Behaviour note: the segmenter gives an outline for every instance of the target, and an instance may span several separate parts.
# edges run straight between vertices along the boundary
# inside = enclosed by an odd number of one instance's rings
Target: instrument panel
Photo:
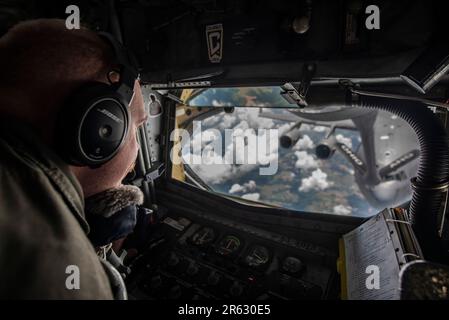
[[[270,259],[271,253],[266,247],[258,245],[252,247],[249,252],[244,259],[245,262],[247,266],[254,268],[259,268],[264,266],[268,263]]]
[[[163,244],[143,257],[139,267],[135,266],[127,284],[130,296],[139,299],[191,299],[195,300],[210,299],[256,299],[260,300],[271,299],[326,299],[333,295],[331,288],[335,285],[335,267],[331,267],[334,257],[328,257],[326,250],[310,244],[283,238],[283,242],[266,240],[279,236],[264,230],[248,227],[247,232],[232,227],[228,221],[214,219],[194,219],[198,217],[170,216],[163,221],[155,234],[163,238]]]
[[[214,231],[212,228],[204,227],[194,234],[190,240],[192,244],[200,247],[204,247],[206,246],[215,240],[216,236]]]
[[[242,241],[236,236],[232,235],[225,235],[220,241],[216,249],[216,252],[220,255],[225,257],[230,256],[236,255],[239,251],[242,245]]]

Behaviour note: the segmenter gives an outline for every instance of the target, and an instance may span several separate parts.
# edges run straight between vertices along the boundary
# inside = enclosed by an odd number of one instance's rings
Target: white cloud
[[[212,99],[212,106],[217,107],[231,106],[233,105],[229,102],[227,102],[219,101],[214,99],[213,101]]]
[[[207,183],[216,184],[220,183],[226,180],[233,171],[233,166],[226,164],[195,164],[190,166],[197,175],[203,180]]]
[[[259,117],[259,108],[235,108],[233,113],[229,114],[220,114],[214,117],[219,118],[220,124],[217,126],[221,129],[225,129],[240,128],[244,129],[248,128],[257,129],[261,128],[266,129],[270,129],[275,127],[274,121],[271,119]]]
[[[355,173],[354,169],[351,168],[345,165],[340,165],[339,167],[343,173],[346,173],[350,175],[354,175]]]
[[[310,137],[308,135],[304,135],[295,145],[293,149],[295,150],[304,149],[310,149],[314,148],[314,144]]]
[[[321,191],[325,190],[326,189],[331,186],[331,183],[327,181],[327,174],[323,172],[319,169],[313,171],[310,177],[302,179],[302,182],[299,191],[306,192],[308,192],[312,190]]]
[[[334,206],[333,209],[334,214],[341,215],[350,215],[352,212],[352,208],[351,206],[337,205],[338,206]]]
[[[271,129],[275,127],[273,120],[261,118],[259,116],[258,108],[236,108],[232,114],[221,114],[211,118],[209,123],[215,123],[214,126],[220,129],[222,138],[227,139],[223,129],[233,129],[233,137],[234,143],[228,142],[223,147],[223,152],[214,148],[217,144],[213,143],[219,135],[212,133],[207,133],[208,139],[203,139],[201,147],[202,153],[205,149],[209,151],[207,164],[199,164],[200,162],[193,163],[187,160],[191,167],[206,183],[215,184],[221,183],[224,181],[232,181],[253,170],[277,163],[278,159],[278,154],[279,136],[273,132],[268,133],[259,132],[258,129]],[[183,157],[185,160],[192,156],[196,160],[201,160],[201,155],[191,155],[191,151],[186,151],[183,150]],[[265,152],[258,148],[257,137],[260,142],[266,141],[266,148]],[[237,137],[243,138],[244,145],[236,145]],[[193,136],[199,137],[199,129],[194,131]],[[248,192],[256,188],[247,186]],[[191,139],[191,146],[193,151],[193,143],[194,139]],[[206,138],[204,131],[201,137]],[[223,164],[219,164],[221,160],[225,160]]]
[[[290,130],[293,126],[293,124],[287,123],[284,124],[278,127],[279,136],[280,135],[282,135]]]
[[[250,180],[249,182],[244,184],[244,186],[246,189],[246,190],[250,191],[254,191],[256,189],[257,185],[255,181],[254,180]]]
[[[224,115],[216,117],[220,119],[219,120],[220,123],[218,127],[220,129],[231,129],[237,121],[237,119],[231,114],[226,114]]]
[[[248,129],[251,129],[249,130],[254,131],[256,130],[254,128],[250,127],[250,126],[246,120],[241,120],[238,124],[233,127],[234,133],[234,135],[243,135],[243,132]],[[254,130],[250,130],[252,129],[254,129]],[[240,129],[242,130],[237,130]]]
[[[233,116],[238,118],[238,120],[242,121],[246,121],[249,127],[249,128],[256,129],[262,128],[267,129],[273,128],[274,126],[274,121],[271,119],[259,117],[259,108],[242,108],[238,109],[238,107],[234,112]]]
[[[203,120],[202,120],[201,124],[206,127],[211,127],[217,124],[219,121],[221,117],[213,116],[207,118]]]
[[[310,131],[312,130],[312,126],[308,124],[302,124],[300,128],[300,131]]]
[[[247,200],[258,201],[260,197],[260,194],[258,193],[252,193],[250,194],[246,194],[241,197],[242,198]]]
[[[190,164],[191,169],[204,181],[209,184],[219,184],[225,181],[231,181],[239,179],[242,176],[260,167],[260,164],[243,164],[241,165],[229,164],[233,162],[225,162],[231,159],[232,154],[227,150],[224,158],[218,155],[213,156],[207,155],[208,164],[204,163],[200,164],[203,159],[200,155],[196,155],[189,153],[184,154],[183,156],[186,162]],[[192,157],[193,161],[191,163],[188,157]],[[269,161],[277,161],[273,158],[270,158]]]
[[[214,129],[209,129],[202,131],[201,138],[203,144],[208,144],[213,141],[221,139],[221,134],[218,130]],[[196,136],[197,140],[199,137],[200,136]]]
[[[324,132],[328,129],[324,126],[314,126],[313,130],[316,132]]]
[[[350,148],[352,148],[352,142],[351,138],[346,137],[341,134],[337,134],[335,137],[338,142],[344,144]]]
[[[228,192],[231,194],[237,193],[241,193],[252,192],[256,190],[257,186],[256,182],[253,179],[242,185],[237,184],[233,184],[231,188]]]
[[[233,184],[229,191],[227,192],[231,194],[242,192],[244,192],[242,191],[246,189],[242,186],[238,184]]]
[[[305,151],[296,151],[295,154],[296,155],[298,159],[296,163],[295,162],[295,167],[299,169],[308,169],[315,168],[319,167],[317,162],[312,155],[310,155]]]

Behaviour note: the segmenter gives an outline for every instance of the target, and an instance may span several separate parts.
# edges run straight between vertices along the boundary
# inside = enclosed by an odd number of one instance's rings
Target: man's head
[[[112,68],[113,55],[107,44],[100,39],[95,33],[83,28],[79,30],[67,30],[63,20],[49,19],[29,21],[17,24],[5,35],[0,40],[0,66],[2,71],[0,75],[0,91],[2,98],[0,109],[2,115],[11,115],[32,125],[47,142],[52,138],[57,112],[71,93],[82,84],[88,81],[98,81],[107,82],[107,73]]]
[[[45,142],[52,147],[55,141],[55,127],[58,115],[67,100],[74,91],[86,82],[95,81],[109,83],[110,72],[115,69],[113,51],[96,33],[84,28],[77,30],[67,30],[64,20],[47,19],[24,22],[12,28],[0,41],[0,93],[2,100],[0,107],[0,117],[13,117],[33,127]],[[135,162],[138,149],[136,138],[137,127],[145,121],[144,105],[139,84],[136,80],[134,97],[130,104],[131,123],[128,137],[122,148],[115,158],[98,169],[93,170],[86,167],[71,167],[81,183],[86,196],[118,185]]]

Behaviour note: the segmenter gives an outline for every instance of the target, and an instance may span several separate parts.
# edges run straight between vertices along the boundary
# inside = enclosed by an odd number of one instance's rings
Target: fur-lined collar
[[[131,205],[142,205],[144,198],[142,191],[138,187],[129,185],[123,185],[119,187],[110,189],[86,198],[85,205],[85,209],[86,213],[103,216],[107,218],[112,216],[115,213]]]

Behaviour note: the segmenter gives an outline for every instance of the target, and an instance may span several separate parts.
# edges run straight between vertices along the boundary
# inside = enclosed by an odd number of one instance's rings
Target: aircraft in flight
[[[397,116],[388,113],[375,110],[359,108],[343,108],[335,106],[322,106],[318,108],[309,108],[314,112],[308,112],[297,109],[288,109],[290,114],[277,114],[273,112],[262,111],[259,115],[260,117],[289,122],[294,122],[290,129],[280,137],[280,145],[284,148],[291,148],[302,138],[301,127],[304,124],[328,128],[325,138],[315,148],[315,153],[318,159],[328,160],[337,152],[341,153],[348,162],[353,166],[355,178],[360,190],[367,200],[373,207],[380,208],[400,204],[410,192],[409,181],[416,172],[419,153],[415,136],[410,132],[410,128],[399,120]],[[361,143],[356,150],[341,142],[337,141],[335,133],[337,129],[358,131]]]

